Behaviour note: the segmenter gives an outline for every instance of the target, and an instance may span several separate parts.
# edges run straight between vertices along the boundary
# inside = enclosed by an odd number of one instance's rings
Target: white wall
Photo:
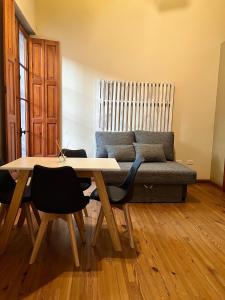
[[[212,155],[211,176],[211,180],[217,184],[221,186],[223,185],[224,168],[225,156],[225,42],[221,46],[220,60],[219,77],[218,81],[217,100],[216,105],[215,122],[214,131],[213,150]]]
[[[16,2],[23,14],[29,24],[34,31],[36,30],[36,26],[35,11],[35,4],[36,0],[16,0]]]
[[[208,179],[210,175],[214,116],[219,59],[220,44],[225,38],[225,0],[219,0],[116,0],[78,0],[56,1],[36,0],[37,13],[36,18],[38,34],[43,37],[60,41],[62,58],[62,124],[63,146],[76,147],[85,147],[90,154],[94,154],[95,108],[95,84],[98,77],[114,78],[123,80],[158,81],[168,81],[176,84],[175,110],[174,115],[174,125],[177,159],[185,160],[192,159],[195,163],[193,167],[198,171],[198,177],[202,179]]]

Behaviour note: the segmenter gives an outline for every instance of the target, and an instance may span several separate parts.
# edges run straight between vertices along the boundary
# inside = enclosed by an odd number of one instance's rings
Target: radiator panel
[[[173,84],[167,83],[134,82],[126,82],[101,80],[99,84],[98,101],[98,130],[105,131],[129,131],[138,130],[161,131],[167,132],[172,130],[174,96],[175,88]]]

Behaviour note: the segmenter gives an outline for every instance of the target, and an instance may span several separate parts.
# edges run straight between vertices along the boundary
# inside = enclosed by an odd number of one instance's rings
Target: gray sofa
[[[132,145],[133,143],[150,144],[163,144],[163,146],[166,158],[166,162],[146,162],[141,165],[136,177],[132,202],[184,202],[186,197],[187,189],[187,184],[193,184],[196,180],[196,172],[185,166],[175,161],[174,148],[174,136],[173,132],[160,132],[138,131],[133,132],[96,132],[96,157],[108,157],[108,154],[104,145]],[[127,174],[131,166],[132,162],[119,162],[122,171],[106,172],[102,173],[107,184],[117,184],[121,183]]]

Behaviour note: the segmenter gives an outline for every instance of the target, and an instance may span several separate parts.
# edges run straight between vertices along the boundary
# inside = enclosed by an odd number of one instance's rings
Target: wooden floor
[[[64,299],[91,299],[114,299],[136,299],[156,300],[161,299],[225,299],[225,194],[212,185],[202,183],[189,187],[187,203],[183,204],[131,204],[131,216],[133,221],[136,251],[130,249],[123,216],[120,211],[115,211],[123,247],[123,251],[121,255],[113,251],[112,246],[106,226],[104,226],[96,248],[91,248],[90,243],[99,207],[94,201],[88,206],[89,216],[86,221],[87,244],[82,246],[79,240],[79,251],[81,266],[78,270],[74,265],[70,247],[69,235],[64,220],[54,223],[52,233],[48,241],[44,242],[35,265],[29,266],[28,262],[32,247],[25,225],[22,229],[15,229],[10,245],[6,254],[0,257],[0,300],[21,299]]]

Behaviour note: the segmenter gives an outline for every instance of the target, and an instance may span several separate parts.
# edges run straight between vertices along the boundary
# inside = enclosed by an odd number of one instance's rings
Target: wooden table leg
[[[5,252],[8,242],[12,228],[14,224],[17,213],[20,206],[25,187],[29,176],[29,171],[27,170],[22,170],[24,171],[20,171],[18,180],[15,189],[12,199],[5,221],[0,237],[0,254],[2,254]]]
[[[116,223],[114,217],[112,209],[109,201],[108,196],[102,174],[100,171],[94,171],[93,173],[95,181],[98,191],[102,206],[103,212],[105,216],[109,231],[113,244],[115,250],[118,251],[122,251],[121,243],[119,237],[119,235]]]

